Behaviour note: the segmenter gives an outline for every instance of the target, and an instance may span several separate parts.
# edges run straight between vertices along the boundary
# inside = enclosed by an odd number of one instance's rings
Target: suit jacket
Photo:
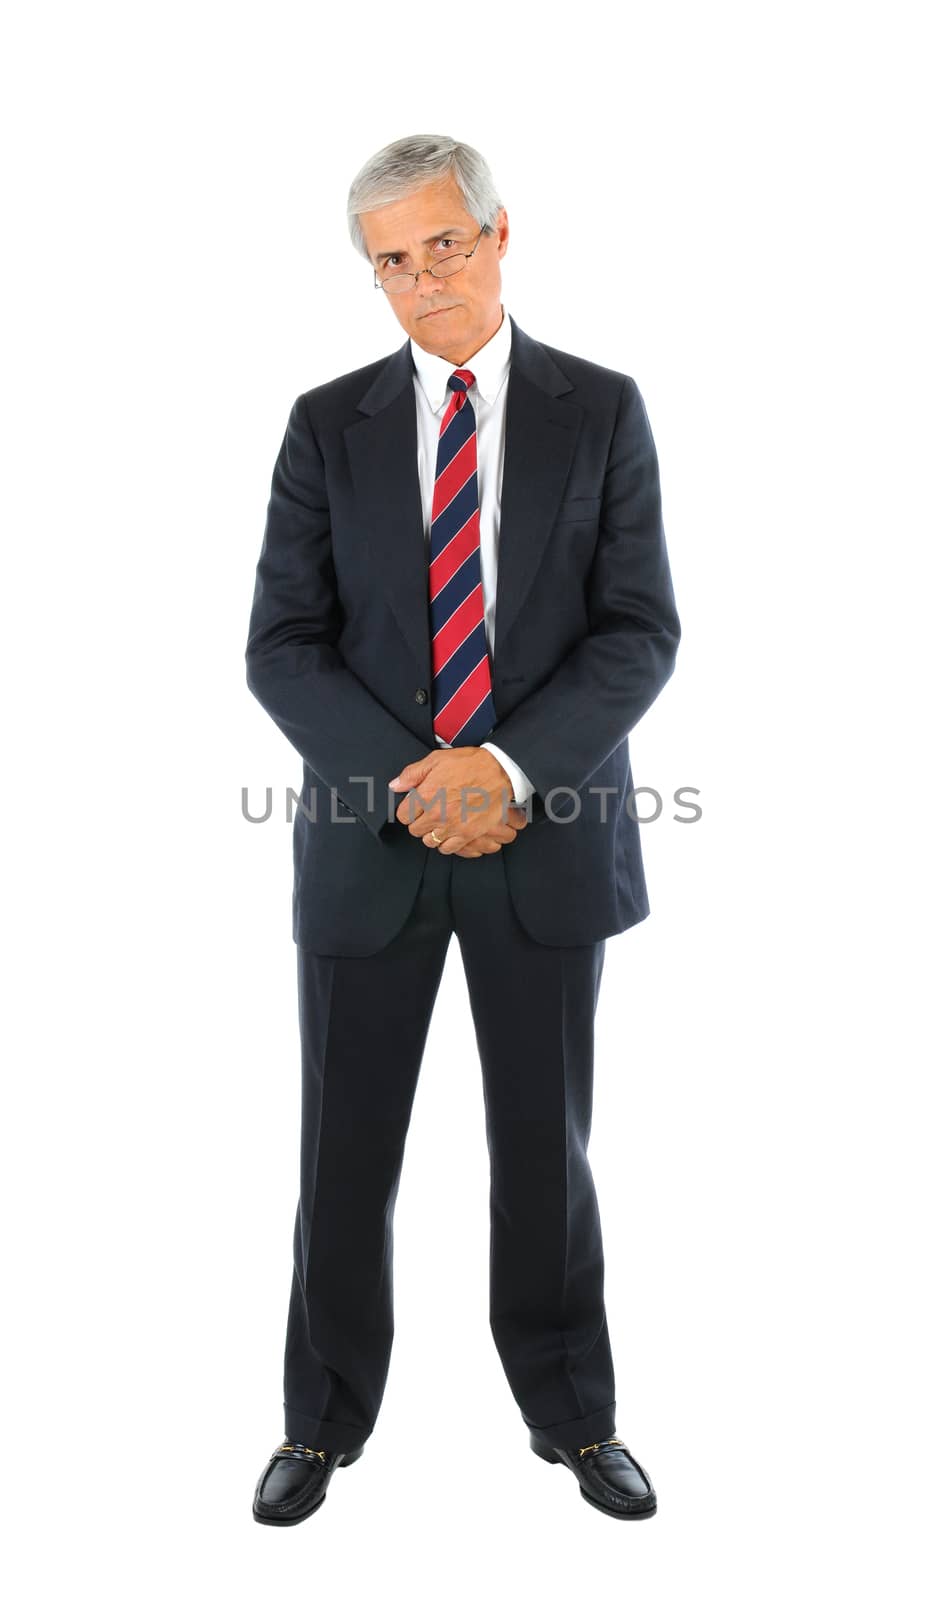
[[[522,332],[513,318],[502,484],[492,688],[497,721],[489,736],[525,770],[537,791],[526,806],[529,823],[500,852],[516,916],[535,941],[560,946],[592,942],[621,932],[649,915],[638,824],[625,803],[633,788],[627,737],[672,674],[680,635],[663,527],[656,449],[641,395],[633,378],[541,343]],[[413,366],[408,338],[395,353],[309,390],[295,400],[275,465],[246,648],[247,685],[303,758],[303,785],[293,827],[293,939],[324,955],[366,955],[380,948],[398,932],[414,902],[429,849],[394,814],[406,794],[386,787],[405,764],[440,748],[434,740],[426,546],[419,480]]]

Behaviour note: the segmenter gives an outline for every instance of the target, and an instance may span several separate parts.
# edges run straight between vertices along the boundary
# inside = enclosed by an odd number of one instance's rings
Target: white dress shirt
[[[501,302],[502,320],[497,332],[464,363],[476,379],[467,392],[468,402],[475,406],[480,535],[480,561],[487,643],[493,661],[497,567],[506,408],[512,335],[511,323]],[[447,381],[458,365],[422,348],[410,336],[410,345],[415,366],[414,380],[418,430],[418,468],[423,500],[424,532],[429,553],[437,450],[442,414],[453,396]],[[535,788],[524,772],[494,743],[486,739],[480,747],[490,750],[504,768],[512,784],[514,802],[523,805]],[[451,746],[436,733],[437,745]]]

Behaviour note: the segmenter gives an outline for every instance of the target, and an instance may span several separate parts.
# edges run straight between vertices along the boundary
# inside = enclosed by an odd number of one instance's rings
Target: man
[[[630,377],[542,344],[521,330],[500,301],[509,222],[482,156],[448,137],[401,138],[374,155],[350,186],[350,235],[408,338],[394,354],[303,393],[293,405],[275,469],[246,649],[249,688],[303,757],[303,787],[294,829],[293,931],[298,961],[302,1075],[300,1178],[285,1355],[285,1439],[262,1471],[253,1506],[257,1521],[294,1524],[321,1506],[333,1469],[358,1460],[381,1405],[393,1336],[392,1225],[407,1128],[427,1031],[452,931],[463,960],[483,1077],[491,1168],[490,1327],[535,1454],[572,1470],[588,1503],[620,1518],[646,1517],[657,1509],[652,1481],[616,1433],[614,1372],[605,1313],[600,1215],[586,1152],[591,1123],[594,1017],[607,939],[649,915],[626,738],[672,674],[680,633],[665,547],[655,446],[639,391]],[[540,258],[558,294],[576,284],[590,244],[557,227]]]

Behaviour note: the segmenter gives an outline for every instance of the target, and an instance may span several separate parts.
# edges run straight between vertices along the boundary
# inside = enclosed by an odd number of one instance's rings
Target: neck
[[[459,367],[465,366],[478,351],[485,346],[501,327],[505,316],[502,305],[498,305],[494,323],[483,335],[468,353],[463,355],[456,355],[449,352],[439,352],[444,358]]]

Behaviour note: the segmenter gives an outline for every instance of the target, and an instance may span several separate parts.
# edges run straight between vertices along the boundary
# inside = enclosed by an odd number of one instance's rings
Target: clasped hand
[[[395,819],[407,825],[410,833],[441,853],[472,857],[496,852],[529,822],[523,808],[514,804],[512,785],[501,763],[485,748],[470,746],[439,749],[405,766],[389,786],[394,789],[419,791],[406,795],[395,811]]]

